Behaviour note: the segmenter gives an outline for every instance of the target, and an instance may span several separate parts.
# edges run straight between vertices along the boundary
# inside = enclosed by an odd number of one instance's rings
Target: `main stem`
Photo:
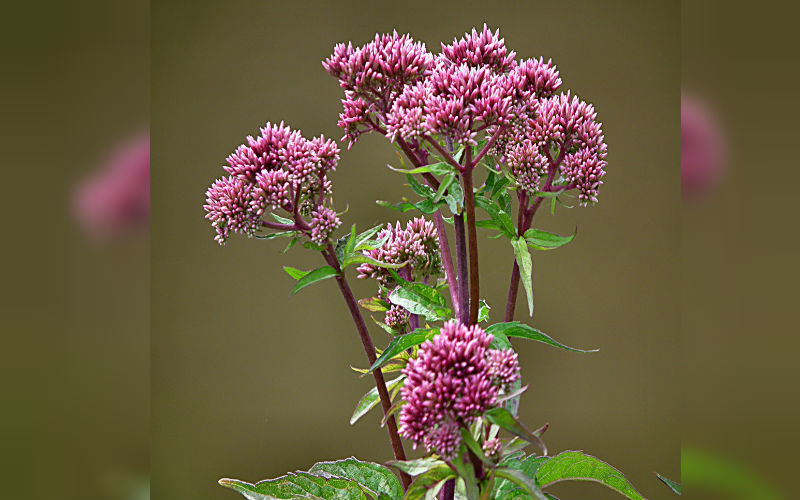
[[[368,331],[353,294],[336,258],[332,245],[328,242],[326,251],[322,252],[324,258],[337,272],[336,281],[347,305],[360,337],[370,365],[374,364],[377,358],[375,349]],[[406,460],[405,452],[398,432],[396,418],[392,415],[385,422],[396,460]],[[379,395],[384,414],[388,413],[392,405],[391,401],[381,369],[377,368],[372,372]],[[411,479],[408,474],[401,472],[400,477],[405,489],[410,485]]]
[[[478,320],[479,304],[479,269],[477,235],[473,181],[473,172],[474,166],[471,160],[472,152],[472,148],[467,145],[465,153],[465,166],[463,174],[463,187],[465,198],[465,208],[468,231],[469,273],[469,325],[477,324]]]

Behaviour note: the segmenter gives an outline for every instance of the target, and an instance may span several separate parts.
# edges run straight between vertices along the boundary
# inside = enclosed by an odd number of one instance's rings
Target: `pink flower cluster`
[[[426,276],[434,276],[441,273],[441,262],[435,225],[421,216],[407,222],[404,229],[398,221],[394,227],[390,224],[377,235],[378,240],[385,240],[382,246],[372,250],[363,251],[364,255],[380,262],[395,264],[408,263],[401,270],[401,275],[408,270],[408,279],[414,280],[422,279]],[[358,278],[373,278],[386,287],[393,285],[390,273],[385,269],[369,263],[363,263],[358,268],[359,273]]]
[[[216,231],[216,240],[223,245],[232,232],[252,236],[262,225],[261,218],[267,209],[284,209],[294,216],[301,214],[311,214],[313,218],[310,227],[314,241],[324,241],[340,222],[334,211],[324,207],[325,197],[330,194],[330,183],[327,178],[328,172],[335,170],[339,157],[339,149],[335,141],[326,139],[322,136],[309,140],[282,123],[278,125],[267,123],[256,137],[248,136],[245,144],[240,145],[227,159],[227,165],[222,167],[229,175],[216,180],[206,193],[206,218],[210,220]]]
[[[429,451],[434,450],[448,459],[461,443],[460,429],[468,426],[496,403],[498,392],[506,387],[501,379],[511,380],[518,376],[519,368],[515,356],[499,355],[490,346],[493,337],[476,325],[467,327],[455,321],[450,321],[444,324],[439,335],[421,345],[417,358],[410,360],[403,372],[407,378],[401,392],[406,403],[402,408],[400,418],[400,434],[416,443],[423,443]]]
[[[340,117],[339,126],[345,129],[346,135],[352,145],[362,133],[372,130],[376,126],[378,120],[383,121],[387,111],[398,94],[408,85],[423,77],[434,57],[426,50],[424,43],[416,42],[408,34],[400,36],[395,30],[392,34],[376,35],[374,39],[363,46],[354,48],[351,43],[335,45],[333,54],[321,64],[328,73],[339,79],[340,85],[345,91],[345,96],[342,101],[344,109]]]
[[[476,144],[480,139],[498,133],[497,143],[491,152],[500,163],[507,164],[519,187],[531,193],[545,189],[577,189],[581,205],[596,202],[606,165],[606,148],[601,127],[592,106],[569,93],[557,94],[562,84],[560,74],[551,60],[537,59],[515,60],[515,53],[507,48],[498,31],[492,32],[485,24],[481,32],[475,29],[448,45],[442,44],[441,54],[433,55],[427,52],[424,45],[413,41],[409,35],[377,35],[373,41],[361,47],[339,44],[323,65],[329,73],[338,78],[345,91],[339,125],[344,129],[350,146],[365,132],[378,131],[394,142],[399,140],[422,144],[426,141],[453,141],[460,144]],[[551,183],[545,187],[544,180],[549,177]]]

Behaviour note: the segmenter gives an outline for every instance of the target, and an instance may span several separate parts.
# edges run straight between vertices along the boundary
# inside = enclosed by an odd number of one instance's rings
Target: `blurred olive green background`
[[[146,228],[103,246],[94,245],[72,215],[72,195],[80,180],[101,170],[111,150],[148,126],[149,80],[149,2],[142,0],[14,3],[4,5],[0,23],[0,55],[3,62],[0,84],[0,142],[4,186],[2,202],[4,225],[0,255],[3,266],[0,281],[0,483],[0,498],[19,500],[60,498],[69,499],[141,500],[147,493],[149,438],[149,248]]]
[[[797,186],[800,179],[795,148],[800,100],[797,93],[797,5],[782,1],[748,2],[691,1],[682,2],[682,83],[686,90],[704,101],[716,113],[726,144],[726,171],[719,190],[706,199],[684,205],[681,218],[681,315],[683,383],[682,437],[685,446],[707,452],[744,467],[770,487],[758,492],[727,491],[700,476],[703,470],[691,471],[695,481],[686,480],[685,497],[707,500],[770,500],[773,489],[782,493],[784,499],[800,498],[796,453],[800,443],[800,378],[796,356],[800,345],[797,322],[798,278]]]
[[[536,317],[528,321],[571,345],[602,348],[597,355],[577,355],[519,342],[524,378],[532,387],[522,400],[521,416],[529,425],[552,424],[546,439],[552,450],[582,449],[618,465],[647,496],[663,493],[651,471],[679,477],[679,167],[679,2],[381,2],[233,2],[160,2],[152,6],[152,427],[152,498],[157,499],[233,498],[235,494],[214,484],[222,476],[256,480],[307,467],[317,460],[351,456],[383,462],[392,453],[376,412],[351,427],[347,422],[357,399],[371,386],[347,367],[365,365],[364,354],[334,283],[326,282],[289,297],[292,282],[281,270],[282,264],[308,269],[323,264],[319,255],[300,249],[281,256],[282,243],[233,238],[225,248],[218,247],[202,210],[205,188],[219,175],[226,155],[267,121],[284,121],[309,135],[342,136],[336,125],[342,91],[319,65],[338,41],[364,43],[380,31],[409,32],[433,49],[483,22],[497,28],[520,57],[553,57],[567,87],[595,104],[609,144],[609,170],[598,207],[558,211],[554,218],[541,211],[536,226],[568,234],[578,226],[577,239],[562,251],[535,254]],[[349,210],[343,221],[364,228],[397,218],[397,213],[375,206],[374,199],[397,200],[410,193],[402,178],[384,167],[396,159],[393,147],[378,136],[367,136],[343,156],[334,178],[336,207]],[[493,308],[491,320],[500,322],[513,255],[507,241],[481,239],[483,295]],[[577,497],[613,498],[615,493],[590,485],[572,490]],[[354,286],[357,296],[369,296],[375,285],[358,281]],[[386,337],[375,327],[376,344],[386,345]]]

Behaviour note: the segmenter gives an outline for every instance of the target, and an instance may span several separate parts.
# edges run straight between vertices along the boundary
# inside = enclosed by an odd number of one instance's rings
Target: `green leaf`
[[[234,490],[240,493],[249,500],[267,500],[304,498],[329,500],[366,500],[366,495],[360,486],[354,481],[335,478],[327,479],[305,472],[296,472],[274,479],[261,481],[253,484],[238,480],[225,478],[218,481],[220,485]]]
[[[521,280],[526,293],[529,312],[532,317],[534,309],[534,299],[532,286],[532,258],[526,244],[526,240],[522,237],[510,240],[514,249],[516,261],[519,267]]]
[[[412,476],[417,476],[431,470],[432,468],[445,465],[443,461],[439,459],[430,457],[426,458],[423,458],[411,460],[400,461],[396,460],[392,460],[386,463],[390,466],[400,470]]]
[[[282,251],[284,254],[288,252],[300,239],[299,237],[295,236],[286,246]]]
[[[491,466],[495,465],[485,456],[485,455],[481,446],[472,435],[472,434],[466,427],[461,429],[462,440],[472,453],[483,462]]]
[[[303,247],[311,250],[321,252],[325,250],[325,247],[311,241],[307,241],[303,243]]]
[[[381,401],[376,387],[374,387],[369,391],[360,399],[350,420],[350,424],[352,425],[373,408]],[[390,390],[401,383],[405,379],[405,375],[402,375],[394,379],[386,382],[387,389]]]
[[[283,268],[286,273],[291,277],[296,280],[298,280],[311,272],[309,271],[304,271],[288,266],[284,266]]]
[[[370,368],[368,373],[382,366],[395,356],[410,348],[421,344],[427,340],[432,338],[440,332],[438,328],[432,329],[418,329],[410,333],[397,337],[390,342],[389,346],[382,352],[380,356]]]
[[[369,462],[363,462],[351,457],[347,459],[328,462],[320,462],[311,467],[308,472],[327,479],[338,478],[354,481],[371,496],[378,498],[384,495],[391,499],[400,499],[403,494],[403,488],[397,477],[385,466]]]
[[[419,500],[425,498],[428,490],[435,488],[441,483],[456,476],[455,472],[447,465],[440,465],[433,468],[416,478],[411,484],[406,492],[405,500]]]
[[[448,163],[444,162],[440,162],[411,169],[399,169],[387,164],[387,167],[394,171],[409,174],[431,173],[435,175],[445,175],[454,172],[455,169]]]
[[[500,478],[508,480],[518,486],[525,494],[530,496],[539,500],[547,500],[547,498],[536,483],[534,479],[528,476],[521,471],[507,467],[500,467],[495,471],[495,475]],[[514,498],[513,492],[505,498]]]
[[[291,293],[295,294],[304,288],[315,283],[338,275],[338,272],[332,266],[324,266],[307,273],[300,278],[299,278],[296,285]]]
[[[395,272],[390,270],[394,279],[398,282],[399,286],[389,293],[388,299],[391,303],[401,306],[413,314],[423,315],[428,321],[434,321],[447,319],[452,315],[452,311],[447,307],[445,298],[434,288],[423,283],[409,282],[401,278]]]
[[[441,200],[448,188],[453,182],[456,178],[455,174],[448,174],[442,181],[432,201],[435,203],[437,203]]]
[[[351,231],[349,236],[345,243],[343,255],[349,255],[354,251],[355,247],[357,234],[356,231],[356,226],[354,223],[351,228]]]
[[[400,263],[398,264],[381,262],[371,257],[358,253],[345,256],[341,264],[342,270],[354,264],[368,263],[378,267],[397,269],[405,266],[407,262]]]
[[[528,245],[539,250],[548,250],[557,248],[571,242],[574,238],[577,232],[577,227],[576,230],[571,236],[562,236],[552,233],[536,229],[529,229],[524,233],[524,237]]]
[[[291,237],[296,235],[296,231],[283,231],[281,232],[277,232],[263,235],[255,234],[255,238],[263,240],[270,240],[282,237]]]
[[[500,208],[495,202],[484,197],[475,197],[475,204],[486,212],[499,230],[507,237],[511,239],[516,238],[516,230],[512,221],[508,213]]]
[[[645,500],[643,496],[635,489],[620,471],[593,456],[587,455],[579,451],[565,451],[551,458],[539,467],[536,474],[537,481],[543,488],[556,483],[569,480],[578,481],[591,481],[600,483],[616,491],[630,500]]]
[[[541,465],[548,460],[548,457],[538,457],[533,454],[523,458],[516,458],[508,457],[503,459],[499,465],[508,469],[512,469],[518,471],[529,478],[535,478],[536,472]],[[494,498],[501,500],[519,498],[518,494],[524,491],[514,482],[506,479],[502,479],[496,482],[494,490]]]
[[[675,493],[678,495],[681,495],[681,484],[657,473],[655,473],[659,480],[661,481]]]
[[[478,315],[478,322],[484,322],[489,320],[489,312],[491,308],[486,302],[485,300],[480,300],[479,310]]]
[[[453,182],[449,188],[448,193],[444,197],[445,201],[450,209],[451,213],[456,214],[461,213],[464,203],[464,194],[460,182]]]
[[[514,321],[516,322],[497,323],[485,328],[486,332],[500,338],[517,337],[544,343],[556,347],[569,351],[584,353],[597,352],[599,349],[585,350],[579,349],[567,346],[556,341],[541,331],[523,323]]]
[[[370,240],[373,236],[380,232],[385,226],[383,225],[378,225],[364,232],[357,236],[353,250],[356,251],[371,250],[383,246],[390,237],[392,235],[388,231],[384,236],[378,240]]]
[[[390,307],[388,302],[378,297],[372,297],[358,300],[359,305],[365,309],[374,312],[383,312],[388,311]]]
[[[293,225],[296,223],[292,220],[278,215],[272,212],[270,212],[271,216],[278,222],[284,224],[288,224]]]
[[[418,181],[411,175],[407,173],[406,178],[409,184],[413,191],[424,198],[424,199],[433,200],[435,196],[435,192],[428,186],[424,185]]]
[[[548,453],[546,447],[538,435],[530,431],[517,420],[506,408],[496,407],[486,411],[484,418],[489,422],[496,425],[521,438],[527,441],[538,445],[542,448],[545,455]]]

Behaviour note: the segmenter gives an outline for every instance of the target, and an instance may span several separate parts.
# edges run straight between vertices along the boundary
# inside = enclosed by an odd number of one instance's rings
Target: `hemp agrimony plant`
[[[562,81],[553,62],[540,59],[517,60],[500,37],[483,26],[433,54],[408,35],[382,34],[360,47],[339,43],[322,67],[345,89],[339,123],[351,148],[364,133],[380,133],[397,147],[401,165],[390,168],[403,174],[418,199],[378,204],[401,212],[418,211],[423,215],[407,222],[334,236],[342,221],[334,208],[331,174],[337,167],[341,154],[336,142],[322,137],[308,139],[288,126],[268,124],[234,151],[223,168],[228,173],[209,187],[205,209],[221,245],[235,232],[259,239],[288,238],[287,250],[297,243],[320,254],[326,265],[310,271],[284,268],[295,281],[294,294],[313,283],[334,278],[363,345],[375,387],[358,402],[351,424],[379,404],[395,459],[384,465],[352,458],[314,464],[311,469],[252,484],[225,478],[219,482],[253,500],[280,498],[351,499],[485,499],[552,498],[546,487],[564,480],[597,481],[634,500],[643,498],[617,469],[577,450],[550,455],[542,439],[547,424],[530,431],[518,418],[519,399],[528,387],[521,382],[519,360],[510,338],[528,339],[570,351],[589,352],[566,346],[526,323],[513,321],[519,285],[525,290],[529,315],[533,314],[531,250],[552,250],[574,239],[531,228],[541,204],[568,206],[569,195],[583,206],[595,204],[606,168],[606,144],[592,105],[561,89]],[[478,240],[479,227],[510,241],[509,259],[514,259],[503,323],[488,324],[489,308],[481,296]],[[356,300],[349,285],[347,269],[356,266],[359,278],[375,280],[376,296]],[[388,343],[376,350],[361,309],[384,315],[376,324],[389,335]],[[427,453],[422,459],[406,459],[403,438],[415,448],[422,444]]]

